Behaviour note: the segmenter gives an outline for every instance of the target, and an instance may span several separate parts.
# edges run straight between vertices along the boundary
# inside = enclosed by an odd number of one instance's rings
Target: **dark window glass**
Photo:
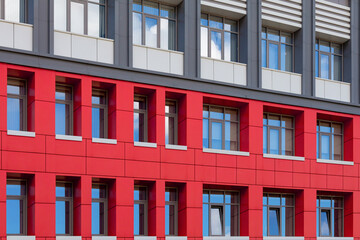
[[[92,235],[106,235],[107,233],[107,205],[108,201],[107,200],[107,186],[102,184],[93,184],[92,189]]]
[[[322,120],[318,120],[317,125],[317,159],[336,160],[343,160],[343,127],[342,123],[326,121]]]
[[[134,98],[134,141],[137,142],[147,142],[147,98],[144,96],[135,95]]]
[[[7,84],[7,130],[27,131],[27,113],[26,115],[27,107],[27,98],[26,81],[24,80],[9,78]]]
[[[147,188],[145,187],[135,186],[134,191],[134,235],[147,235],[147,215],[148,197]]]
[[[73,217],[72,219],[73,213],[73,192],[72,183],[62,182],[57,182],[56,185],[56,234],[59,235],[71,235],[73,230]]]
[[[177,136],[178,119],[178,115],[177,102],[174,100],[168,99],[166,100],[165,109],[165,143],[168,144],[176,145],[178,141]]]
[[[166,188],[165,195],[165,235],[177,235],[178,209],[178,202],[177,189],[175,188]]]
[[[108,132],[107,133],[108,119],[108,107],[107,92],[103,90],[94,89],[92,93],[92,137],[95,138],[107,138]]]
[[[318,196],[317,199],[317,236],[322,237],[343,237],[344,225],[344,212],[343,199],[342,197],[322,196]]]
[[[7,197],[6,204],[6,230],[8,235],[26,235],[27,201],[26,181],[20,180],[8,180],[7,183],[6,193]]]
[[[55,123],[55,130],[56,134],[67,135],[72,135],[73,133],[72,129],[73,125],[73,94],[72,87],[68,85],[62,85],[58,84],[57,86],[56,84],[56,100]]]

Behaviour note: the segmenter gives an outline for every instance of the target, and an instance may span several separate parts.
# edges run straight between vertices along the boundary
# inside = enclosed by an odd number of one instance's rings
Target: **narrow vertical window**
[[[105,17],[105,0],[89,0],[88,3],[88,15],[87,19],[88,23],[87,22],[88,30],[88,35],[96,37],[100,37],[105,38],[106,36],[106,32],[105,25],[106,21]]]
[[[316,42],[315,52],[315,56],[316,64],[315,62],[316,72],[316,76],[321,78],[334,80],[341,81],[343,80],[343,46],[340,44],[325,41],[317,39]]]
[[[282,194],[264,193],[263,198],[263,236],[295,236],[295,199],[294,195],[290,194]]]
[[[27,131],[27,98],[26,81],[24,80],[9,78],[7,84],[7,130]]]
[[[343,237],[344,233],[344,204],[343,197],[321,196],[317,196],[317,235],[320,237]]]
[[[147,142],[147,98],[144,96],[135,95],[134,98],[134,141],[137,142]]]
[[[106,91],[97,89],[93,89],[92,96],[92,137],[95,138],[107,138],[108,134],[108,104],[107,95],[108,95]]]
[[[294,119],[292,116],[272,114],[266,112],[263,117],[263,150],[265,154],[285,155],[292,156],[294,155]]]
[[[321,159],[332,160],[343,160],[343,124],[338,122],[325,121],[323,120],[318,120],[317,127],[317,158]]]
[[[56,85],[56,100],[55,123],[55,128],[56,134],[67,135],[72,135],[73,133],[72,129],[73,125],[73,91],[71,86],[67,85],[58,85],[60,84]]]
[[[54,0],[54,29],[57,30],[63,31],[67,31],[67,0]]]
[[[85,7],[83,3],[71,1],[70,8],[71,6],[71,11],[70,9],[71,15],[70,14],[71,18],[70,27],[71,32],[79,34],[85,34],[85,29],[84,22],[85,18],[84,15],[84,11]]]
[[[169,236],[173,236],[177,235],[178,219],[178,196],[177,189],[175,188],[166,188],[165,195],[165,235]]]
[[[17,22],[26,23],[26,16],[27,0],[4,0],[4,15],[3,19],[8,20],[6,21]]]
[[[92,189],[92,235],[107,235],[107,205],[108,203],[107,198],[108,200],[107,191],[107,186],[102,184],[93,184]]]
[[[168,144],[177,145],[177,135],[178,115],[177,102],[174,100],[167,99],[166,101],[165,108],[165,143]]]
[[[7,183],[6,193],[7,197],[6,204],[6,227],[8,235],[26,235],[27,233],[26,225],[27,221],[26,222],[27,216],[27,200],[26,181],[20,180],[8,180]]]
[[[73,231],[73,190],[72,183],[64,182],[57,182],[56,185],[56,235],[72,235]]]
[[[134,191],[134,235],[147,235],[147,216],[148,198],[147,187],[135,186]]]

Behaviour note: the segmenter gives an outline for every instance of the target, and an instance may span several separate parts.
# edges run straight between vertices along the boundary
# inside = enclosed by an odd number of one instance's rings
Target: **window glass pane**
[[[209,120],[205,119],[203,119],[203,147],[205,148],[209,148]]]
[[[268,218],[267,211],[267,207],[263,207],[263,236],[267,236],[268,234],[268,227],[267,229],[268,224],[267,222]]]
[[[320,51],[326,52],[330,52],[330,44],[329,42],[321,41],[320,42]]]
[[[208,15],[206,14],[201,14],[201,25],[204,26],[208,26]]]
[[[160,47],[164,49],[173,50],[175,50],[175,21],[165,19],[161,19],[160,22],[161,30],[160,37],[161,35],[160,43]]]
[[[223,219],[222,218],[223,214],[222,211],[223,211],[222,207],[212,207],[211,210],[211,235],[215,236],[219,236],[223,235],[222,223]]]
[[[23,215],[23,201],[21,200],[13,200],[7,199],[6,204],[6,218],[7,226],[6,224],[7,230],[7,234],[22,234],[22,229],[23,221],[22,223]]]
[[[221,19],[221,17],[211,16],[210,17],[210,27],[214,28],[223,29],[222,17]]]
[[[342,124],[332,123],[332,132],[336,134],[342,134]]]
[[[54,0],[54,29],[57,30],[65,31],[67,30],[66,23],[67,25],[66,4],[66,0]]]
[[[203,202],[205,203],[209,202],[209,195],[208,191],[204,191],[203,194]]]
[[[88,35],[98,37],[105,37],[105,7],[102,5],[88,3]]]
[[[342,79],[342,57],[340,56],[332,55],[332,79],[335,80],[341,81]]]
[[[211,56],[212,58],[221,59],[222,55],[222,45],[221,34],[220,32],[212,31],[211,32]]]
[[[159,7],[157,3],[153,2],[143,1],[144,14],[145,13],[159,16]]]
[[[280,234],[280,209],[278,208],[270,208],[269,211],[269,235],[272,236],[279,236]]]
[[[69,135],[71,134],[70,129],[70,120],[71,122],[70,115],[70,106],[67,104],[56,103],[56,108],[55,125],[56,134]]]
[[[262,67],[267,67],[267,44],[266,40],[262,40]]]
[[[330,137],[327,135],[321,135],[321,159],[330,159]]]
[[[334,209],[334,237],[342,237],[343,235],[343,210],[341,209]]]
[[[269,43],[269,68],[274,69],[279,69],[278,62],[278,51],[279,45],[271,43]]]
[[[23,122],[24,116],[23,117],[24,111],[24,101],[21,99],[7,97],[7,129],[10,130],[25,130]]]
[[[224,118],[224,109],[220,107],[211,107],[210,110],[210,118],[214,119],[218,119],[223,120]]]
[[[71,2],[71,24],[70,29],[71,27],[71,32],[79,34],[84,34],[84,4],[75,2]]]
[[[270,140],[269,138],[270,144],[270,154],[279,154],[279,149],[280,151],[279,146],[280,148],[279,143],[279,130],[277,129],[270,129]]]
[[[175,206],[173,205],[166,205],[165,208],[165,234],[168,235],[175,235]]]
[[[15,22],[20,22],[20,0],[5,0],[5,20]]]
[[[70,203],[67,201],[56,201],[56,234],[69,234],[70,232]]]
[[[319,77],[319,53],[320,52],[316,51],[315,56],[315,77]]]
[[[292,44],[292,34],[290,33],[282,32],[281,35],[281,42],[283,43]]]
[[[8,181],[6,187],[6,195],[9,196],[22,196],[26,195],[26,184],[25,182],[13,181]]]
[[[225,150],[230,150],[237,151],[237,136],[238,132],[237,123],[235,123],[225,122]]]
[[[208,28],[202,27],[201,28],[201,56],[206,57],[208,57]]]
[[[281,126],[287,128],[293,128],[293,118],[291,117],[282,116],[281,121]]]
[[[143,12],[142,11],[142,9],[141,0],[133,0],[133,11]]]
[[[95,138],[100,138],[100,127],[101,129],[100,122],[100,111],[102,111],[98,108],[94,108],[93,106],[92,111],[92,137]]]
[[[236,32],[238,31],[237,26],[237,21],[226,19],[225,18],[225,22],[224,29],[228,31]]]
[[[292,46],[287,45],[283,44],[281,46],[281,70],[286,71],[292,72],[292,64],[293,66],[292,59],[293,61],[292,52]]]
[[[293,155],[293,130],[287,129],[282,129],[282,138],[281,136],[282,144],[282,150],[281,154],[284,155]]]
[[[340,54],[341,56],[342,52],[342,46],[343,45],[339,44],[332,43],[331,46],[331,52],[336,54]]]
[[[134,141],[138,141],[143,142],[145,141],[145,117],[143,113],[134,113]]]
[[[172,117],[165,117],[165,138],[166,144],[175,144],[175,119]]]
[[[292,195],[283,195],[282,198],[282,205],[285,206],[294,206],[294,196]]]
[[[147,199],[146,192],[146,188],[144,187],[136,187],[134,190],[134,200],[145,200]]]
[[[276,194],[269,194],[268,201],[270,202],[267,204],[274,206],[280,206],[280,202],[281,200],[280,195]]]
[[[324,207],[329,208],[332,206],[331,203],[331,199],[329,198],[324,198],[324,197],[320,199],[320,207]]]
[[[153,18],[147,17],[145,19],[146,30],[145,35],[145,45],[152,47],[157,47],[157,42],[158,26],[158,20]]]
[[[225,120],[236,121],[238,121],[238,111],[235,109],[225,109]]]
[[[333,147],[332,145],[333,153],[333,159],[336,160],[342,160],[342,137],[337,135],[333,135]]]
[[[222,192],[211,192],[210,198],[210,202],[213,203],[224,203],[224,193]]]
[[[232,229],[231,228],[231,217],[232,219],[231,212],[231,205],[225,205],[225,236],[232,236],[231,233]]]
[[[329,133],[331,133],[331,124],[328,122],[320,122],[320,132]]]
[[[211,136],[212,146],[213,149],[222,149],[222,125],[224,124],[217,122],[212,122]]]
[[[102,199],[106,198],[106,186],[104,185],[99,185],[97,184],[92,186],[92,198],[95,199]]]
[[[330,236],[330,210],[321,210],[321,217],[320,228],[320,232],[321,236]]]
[[[268,39],[270,40],[279,42],[280,40],[279,31],[275,30],[268,29]]]
[[[144,235],[145,233],[145,208],[143,204],[134,204],[134,235]]]
[[[209,205],[207,204],[203,204],[203,236],[209,236]]]
[[[268,153],[268,152],[267,144],[268,146],[267,138],[268,140],[267,132],[267,128],[265,125],[263,128],[263,153]]]
[[[287,208],[283,208],[283,214],[284,216],[282,220],[283,222],[283,236],[294,236],[295,232],[294,231],[294,225],[295,221],[294,216],[294,208],[290,207],[285,207]]]
[[[238,192],[226,192],[225,195],[225,203],[239,203],[239,196]]]
[[[133,13],[133,43],[141,45],[142,43],[142,14],[138,13]]]
[[[165,201],[177,201],[177,189],[173,188],[169,188],[171,189],[166,189],[165,196]]]
[[[329,57],[328,55],[320,54],[321,62],[321,75],[320,77],[322,78],[329,79]]]
[[[56,197],[72,197],[72,184],[70,183],[56,183]]]
[[[105,212],[105,207],[103,202],[92,202],[92,233],[93,235],[104,234]]]
[[[237,34],[229,33],[230,32],[225,32],[224,35],[224,60],[229,61],[237,61]]]
[[[343,208],[343,198],[339,197],[334,197],[333,200],[334,204],[332,205],[336,208]]]
[[[266,30],[267,29],[263,27],[262,30],[262,34],[261,35],[263,39],[266,39],[267,37]]]
[[[176,8],[172,7],[163,5],[161,7],[161,13],[160,13],[162,17],[165,17],[174,19],[176,18],[175,9]]]

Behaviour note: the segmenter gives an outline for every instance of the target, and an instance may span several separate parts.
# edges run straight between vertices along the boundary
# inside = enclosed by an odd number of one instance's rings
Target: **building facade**
[[[0,0],[0,240],[167,240],[249,240],[265,239],[311,240],[360,240],[360,74],[359,70],[360,32],[360,3],[356,0],[33,0]]]

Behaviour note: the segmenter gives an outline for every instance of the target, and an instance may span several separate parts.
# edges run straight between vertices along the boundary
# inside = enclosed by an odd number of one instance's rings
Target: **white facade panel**
[[[345,84],[341,84],[341,88],[340,91],[341,91],[340,93],[341,97],[340,99],[341,101],[350,102],[350,85],[352,84],[347,83]]]
[[[291,74],[287,73],[288,72],[273,71],[272,74],[272,82],[273,90],[285,92],[291,92]]]
[[[97,57],[99,62],[102,62],[112,64],[114,61],[114,45],[112,41],[110,41],[103,39],[98,39],[97,42]]]
[[[342,43],[350,39],[350,7],[324,0],[315,0],[315,19],[316,35],[318,38],[322,38],[326,40],[335,41]]]
[[[30,51],[32,51],[33,47],[33,30],[32,26],[20,24],[14,24],[14,48],[19,49]]]
[[[0,46],[11,48],[13,48],[14,44],[14,28],[12,23],[4,22],[5,21],[0,21],[0,30],[1,34],[0,41]]]
[[[246,9],[247,5],[246,0],[201,0],[201,5],[202,11],[204,11],[208,13],[213,14],[225,16],[232,18],[239,19],[243,16],[246,15]]]
[[[184,54],[181,52],[172,51],[156,48],[149,47],[141,45],[133,45],[133,67],[138,68],[162,72],[175,74],[180,75],[184,75]]]
[[[351,84],[349,83],[331,80],[326,79],[316,78],[316,97],[323,98],[340,101],[349,102],[350,102],[350,92]]]
[[[246,68],[246,64],[239,63],[226,61],[215,59],[205,57],[201,57],[201,78],[206,79],[214,80],[222,82],[230,83],[240,85],[246,85],[247,83],[246,76],[247,78]]]
[[[262,21],[264,26],[274,27],[274,28],[288,31],[293,32],[301,28],[302,26],[302,0],[262,0]]]
[[[54,54],[57,55],[68,57],[71,57],[71,34],[67,33],[59,32],[54,32]]]
[[[316,79],[315,85],[316,91],[316,96],[322,98],[326,97],[325,96],[325,92],[324,94],[325,88],[325,80],[323,79]]]
[[[270,89],[271,91],[272,87],[272,71],[269,69],[267,69],[263,68],[262,71],[262,88],[266,89]]]
[[[296,73],[277,70],[266,68],[262,68],[262,88],[267,89],[284,92],[292,93],[297,94],[301,94],[302,92],[302,75]]]
[[[72,57],[86,60],[95,61],[97,60],[97,43],[95,38],[90,38],[86,36],[72,35]]]
[[[296,75],[292,74],[291,77],[291,90],[290,88],[291,93],[297,94],[301,94],[302,92],[302,80],[301,82],[302,78],[301,75]]]
[[[324,81],[324,92],[325,96],[324,97],[328,99],[339,100],[341,99],[341,90],[340,92],[341,85],[338,83],[334,81]]]
[[[149,70],[152,70],[162,72],[170,72],[170,54],[168,51],[164,51],[157,49],[147,49],[147,65]]]

